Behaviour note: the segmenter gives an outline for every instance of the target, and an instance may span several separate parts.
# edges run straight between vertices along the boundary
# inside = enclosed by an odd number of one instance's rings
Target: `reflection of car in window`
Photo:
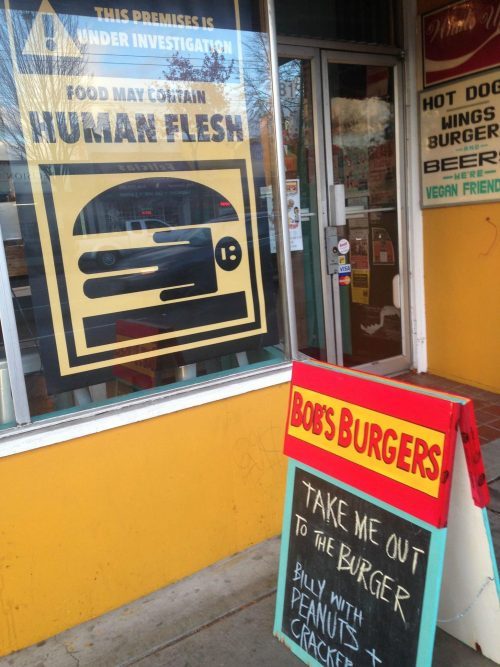
[[[119,261],[116,266],[106,267],[93,264],[86,255],[82,256],[79,264],[80,268],[88,277],[84,284],[84,292],[87,297],[95,299],[151,290],[161,290],[158,295],[161,302],[210,293],[217,291],[217,284],[213,244],[211,230],[206,228],[192,229],[181,228],[167,229],[155,231],[153,237],[156,247],[134,247],[120,250]]]
[[[98,195],[83,208],[75,221],[73,232],[78,244],[80,257],[79,264],[82,271],[86,272],[100,270],[127,270],[132,249],[136,258],[139,252],[143,262],[148,254],[160,260],[158,249],[166,255],[172,256],[172,251],[161,250],[162,244],[155,240],[159,231],[167,229],[171,231],[185,229],[190,247],[204,247],[208,241],[202,233],[199,237],[193,233],[199,226],[200,233],[206,225],[226,223],[239,224],[239,217],[234,207],[221,193],[206,185],[181,178],[155,176],[125,182],[106,190]],[[214,259],[212,248],[212,264]]]
[[[158,219],[147,218],[143,219],[128,220],[118,224],[118,228],[117,231],[126,231],[130,232],[143,231],[153,229],[170,228],[170,224]],[[98,263],[107,268],[114,266],[118,261],[120,257],[120,250],[107,249],[98,253],[96,257]],[[136,235],[134,238],[137,239]]]
[[[133,231],[151,229],[157,229],[163,227],[168,227],[172,226],[162,220],[151,218],[146,218],[142,219],[128,220],[123,223],[123,231]]]

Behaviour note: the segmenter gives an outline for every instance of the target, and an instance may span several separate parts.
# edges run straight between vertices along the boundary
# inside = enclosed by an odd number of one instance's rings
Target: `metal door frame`
[[[397,191],[396,211],[398,218],[398,244],[401,308],[402,354],[355,367],[355,368],[381,375],[392,375],[410,368],[411,364],[410,307],[409,299],[408,237],[404,180],[405,176],[403,154],[404,148],[403,107],[403,66],[399,55],[358,51],[342,51],[320,48],[318,44],[306,46],[292,44],[288,41],[278,45],[278,56],[307,60],[311,62],[312,106],[317,187],[317,203],[320,258],[323,294],[323,306],[327,361],[343,365],[340,308],[340,293],[337,275],[328,276],[326,264],[325,229],[332,225],[330,189],[334,182],[332,153],[328,149],[331,145],[330,104],[328,74],[328,63],[341,64],[376,65],[392,67],[394,71],[394,89]],[[298,357],[306,357],[299,353]]]
[[[336,363],[335,336],[332,283],[327,273],[326,260],[325,233],[326,228],[329,224],[328,215],[327,179],[324,155],[325,138],[324,131],[322,90],[321,61],[321,50],[316,47],[308,47],[287,44],[278,46],[278,57],[287,57],[309,61],[311,65],[312,103],[313,130],[317,189],[317,202],[320,261],[325,338],[327,361],[331,363]],[[307,360],[307,356],[300,352],[296,355]]]
[[[411,347],[410,324],[408,260],[408,243],[406,209],[402,152],[404,148],[403,115],[403,66],[400,58],[390,55],[344,52],[323,49],[321,56],[323,95],[323,110],[325,141],[325,157],[327,177],[327,191],[330,195],[334,180],[332,152],[328,149],[332,144],[331,136],[328,64],[378,65],[392,67],[394,72],[394,93],[396,156],[396,211],[398,222],[398,248],[400,284],[402,353],[399,355],[356,366],[356,369],[383,375],[391,375],[408,369],[411,364]],[[332,276],[334,301],[338,304],[335,308],[336,350],[336,363],[343,366],[338,276]],[[333,207],[331,199],[328,206]],[[330,215],[330,224],[334,223]]]

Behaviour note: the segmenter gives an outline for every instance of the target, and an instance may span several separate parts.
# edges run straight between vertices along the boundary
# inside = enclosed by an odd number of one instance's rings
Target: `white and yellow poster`
[[[230,344],[244,350],[249,338],[269,333],[264,292],[246,95],[243,75],[242,20],[238,0],[216,2],[183,1],[156,11],[158,4],[142,2],[109,8],[86,1],[15,1],[6,2],[6,17],[25,159],[31,184],[34,255],[38,246],[41,257],[31,264],[31,283],[40,300],[45,295],[49,313],[37,325],[50,329],[60,378],[78,387],[80,375],[120,364],[173,353],[188,361],[208,346]]]
[[[498,201],[500,194],[500,106],[499,102],[500,88],[500,68],[493,70],[423,91],[420,95],[421,173],[422,195],[422,207],[428,207]],[[497,52],[497,66],[500,61]]]

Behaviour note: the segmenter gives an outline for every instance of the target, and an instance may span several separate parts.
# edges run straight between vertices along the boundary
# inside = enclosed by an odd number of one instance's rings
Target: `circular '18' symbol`
[[[226,271],[232,271],[238,267],[242,258],[242,251],[241,246],[235,238],[227,236],[220,239],[215,248],[215,259],[220,268]]]

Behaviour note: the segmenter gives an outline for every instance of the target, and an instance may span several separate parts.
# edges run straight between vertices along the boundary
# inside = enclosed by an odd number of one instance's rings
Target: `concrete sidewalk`
[[[272,635],[279,542],[276,538],[253,547],[188,578],[115,611],[65,632],[46,641],[0,660],[0,667],[214,667],[260,667],[270,665],[274,667],[288,667],[303,665]],[[491,667],[493,663],[439,630],[437,634],[433,667]]]
[[[188,578],[117,610],[65,632],[37,645],[0,659],[0,667],[241,667],[291,667],[303,664],[273,636],[273,624],[279,548],[279,540],[275,538],[218,563]],[[492,667],[493,663],[438,629],[432,667]],[[500,545],[500,471],[499,442],[483,448],[493,503],[490,522],[498,556]]]

